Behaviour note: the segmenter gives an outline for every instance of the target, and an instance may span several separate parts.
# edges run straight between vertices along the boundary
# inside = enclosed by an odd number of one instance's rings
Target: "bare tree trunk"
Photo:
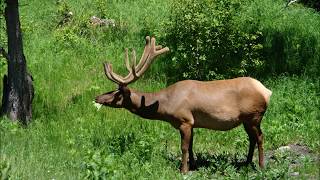
[[[6,22],[8,41],[8,76],[5,75],[3,79],[3,97],[1,111],[3,115],[7,115],[10,119],[14,120],[18,120],[26,125],[30,121],[32,114],[32,109],[31,107],[34,94],[33,84],[31,75],[28,74],[27,70],[25,57],[23,51],[23,46],[21,34],[19,15],[18,4],[18,0],[6,0],[5,16]]]

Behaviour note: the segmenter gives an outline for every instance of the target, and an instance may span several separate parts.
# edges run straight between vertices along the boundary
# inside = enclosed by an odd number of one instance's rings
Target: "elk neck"
[[[158,93],[150,93],[140,92],[130,89],[131,94],[129,98],[124,100],[124,108],[125,108],[131,112],[140,116],[144,118],[151,119],[163,119],[162,116],[162,105],[164,98],[162,94]]]

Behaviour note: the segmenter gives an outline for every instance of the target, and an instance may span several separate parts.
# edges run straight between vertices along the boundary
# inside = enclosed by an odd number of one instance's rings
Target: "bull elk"
[[[104,63],[104,68],[107,78],[118,85],[118,89],[98,96],[96,98],[96,103],[115,108],[124,108],[135,114],[144,118],[151,119],[162,120],[170,123],[172,126],[180,131],[181,139],[181,149],[182,153],[181,172],[185,173],[189,170],[188,161],[189,159],[189,165],[194,167],[195,163],[192,147],[193,141],[193,128],[204,128],[225,131],[230,130],[242,124],[243,124],[249,138],[249,149],[246,161],[246,165],[252,162],[253,155],[256,144],[258,145],[259,159],[259,165],[262,169],[264,165],[263,148],[263,139],[260,124],[267,107],[272,92],[262,85],[259,81],[249,77],[242,77],[226,80],[220,80],[204,82],[193,80],[188,80],[180,81],[166,88],[154,93],[149,93],[141,92],[128,88],[128,84],[135,82],[149,67],[157,56],[169,51],[167,47],[163,48],[155,45],[155,38],[146,37],[146,44],[141,59],[136,66],[136,54],[133,49],[129,63],[128,50],[125,51],[125,64],[129,72],[127,76],[123,77],[113,72],[111,63]]]

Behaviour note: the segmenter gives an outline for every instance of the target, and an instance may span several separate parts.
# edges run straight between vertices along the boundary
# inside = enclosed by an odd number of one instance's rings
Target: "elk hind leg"
[[[196,167],[193,151],[193,127],[191,130],[191,134],[189,146],[188,153],[189,151],[189,165],[191,166],[189,166],[191,170],[197,169],[196,168]]]
[[[247,165],[251,163],[252,163],[253,156],[256,143],[257,143],[257,141],[254,131],[250,125],[248,124],[244,124],[244,127],[248,135],[249,139],[249,149],[246,162]]]
[[[263,168],[264,166],[263,146],[263,137],[262,132],[260,126],[262,115],[259,114],[253,121],[248,123],[244,123],[244,126],[247,133],[249,137],[249,150],[246,163],[247,164],[251,163],[253,157],[255,145],[258,144],[259,160],[259,164],[260,168]]]
[[[263,150],[264,152],[263,147],[263,135],[260,127],[260,123],[258,126],[254,127],[254,129],[257,141],[258,146],[259,158],[259,164],[260,168],[264,168],[264,161]]]

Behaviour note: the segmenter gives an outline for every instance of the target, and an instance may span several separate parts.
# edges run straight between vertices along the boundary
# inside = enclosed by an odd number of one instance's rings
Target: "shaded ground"
[[[286,175],[283,177],[288,177],[300,179],[318,179],[320,176],[320,171],[317,172],[319,173],[302,174],[298,171],[308,164],[319,164],[319,156],[315,153],[310,150],[307,146],[298,144],[290,144],[285,146],[282,146],[274,150],[270,150],[265,152],[265,164],[267,169],[284,169],[282,170]],[[226,169],[233,169],[239,172],[246,171],[250,169],[254,172],[261,172],[256,162],[258,161],[256,155],[253,163],[248,167],[244,165],[246,155],[234,154],[229,154],[225,152],[221,154],[197,153],[196,156],[196,168],[191,168],[191,174],[199,172],[205,169],[206,170],[212,173],[217,173],[224,174]],[[169,162],[174,162],[176,168],[179,168],[181,157],[170,154],[166,157]],[[279,176],[279,178],[283,176]]]

